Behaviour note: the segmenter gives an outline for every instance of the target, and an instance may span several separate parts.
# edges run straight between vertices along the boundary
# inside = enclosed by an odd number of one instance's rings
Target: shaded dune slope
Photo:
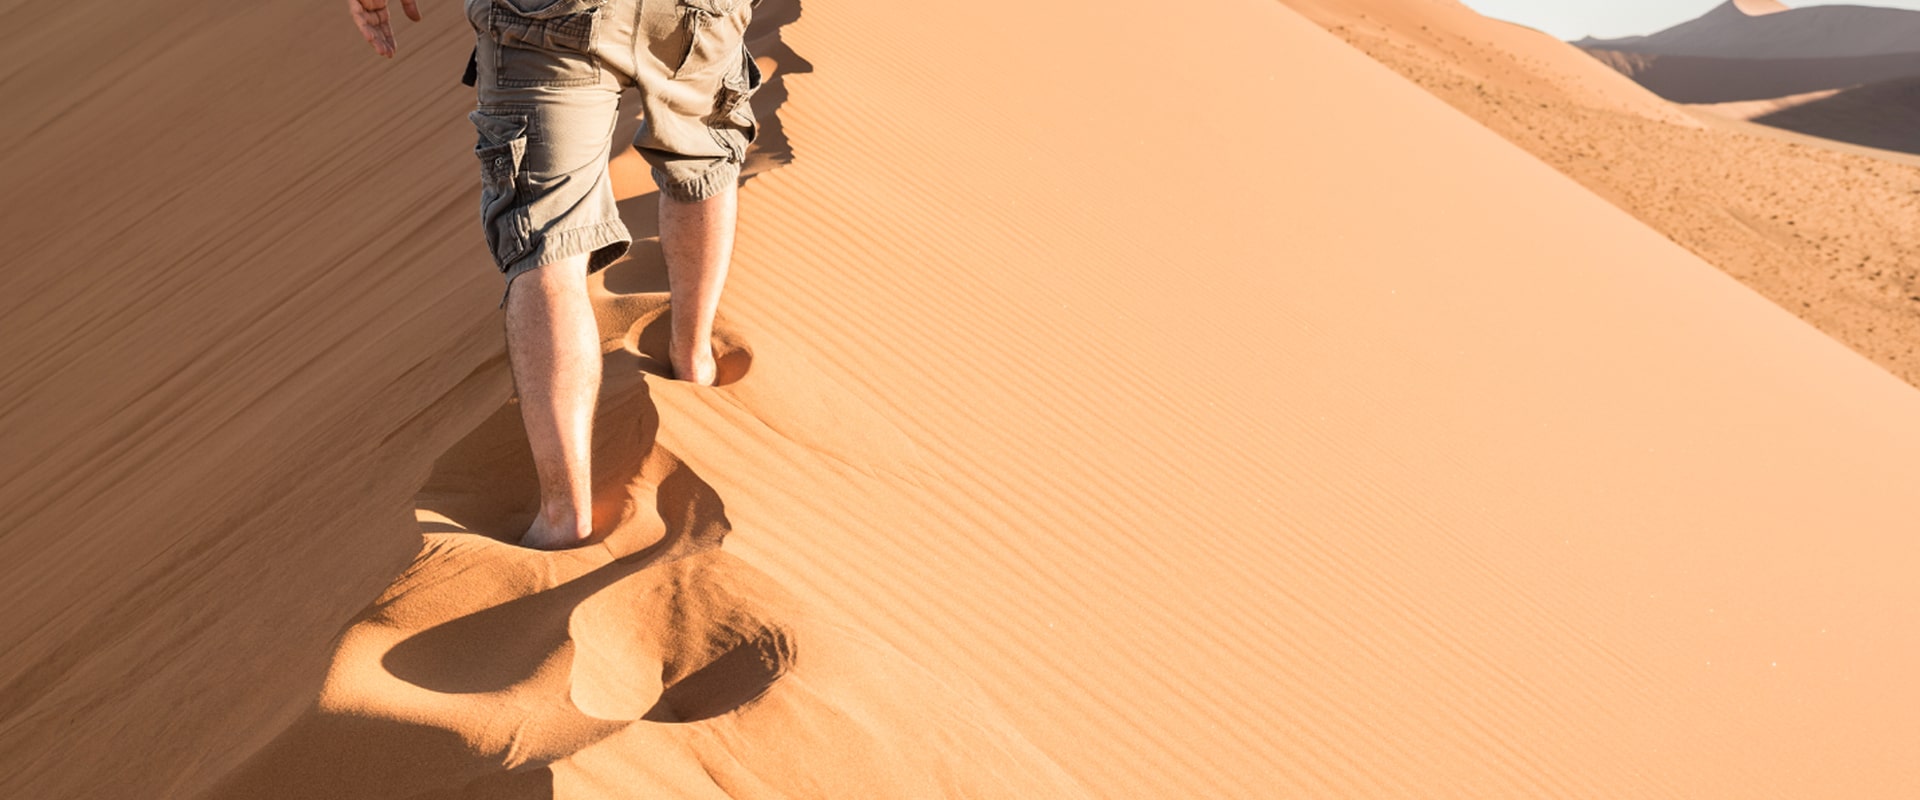
[[[1685,103],[1721,103],[1781,97],[1809,92],[1850,87],[1920,75],[1920,52],[1855,57],[1770,59],[1764,58],[1722,58],[1664,55],[1588,47],[1587,53],[1670,101]]]
[[[1910,454],[1920,447],[1920,395],[1275,3],[1204,0],[1191,27],[1093,2],[934,4],[814,0],[778,34],[812,68],[777,92],[781,154],[747,184],[726,338],[729,385],[701,390],[660,381],[657,247],[641,246],[595,286],[610,372],[598,424],[596,500],[618,524],[603,547],[546,555],[504,546],[531,512],[498,333],[498,287],[472,231],[472,171],[456,73],[465,32],[444,20],[416,33],[418,63],[369,64],[356,40],[265,73],[309,90],[298,102],[180,87],[330,26],[338,9],[167,10],[165,17],[265,39],[257,51],[167,50],[27,126],[42,154],[67,137],[112,168],[156,164],[108,191],[181,194],[114,241],[81,241],[75,272],[40,274],[4,320],[21,343],[5,431],[33,455],[8,465],[3,598],[14,607],[0,667],[0,794],[35,797],[300,795],[317,787],[399,797],[1061,796],[1737,797],[1757,794],[1891,796],[1920,780],[1904,746],[1917,732]],[[288,130],[209,178],[180,165],[221,151],[192,128],[115,152],[90,125],[180,105],[246,133]],[[53,203],[11,229],[49,259],[83,207]],[[28,190],[66,184],[58,170],[9,154],[6,173]],[[74,27],[103,3],[31,10]],[[1168,64],[1211,64],[1235,80],[1195,82]],[[643,232],[648,196],[628,184],[623,212]],[[1033,30],[1077,30],[1057,47],[1033,47]]]
[[[1736,107],[1712,110],[1773,127],[1822,138],[1897,152],[1920,154],[1920,78],[1911,77],[1834,91],[1787,98],[1770,108],[1743,109]]]

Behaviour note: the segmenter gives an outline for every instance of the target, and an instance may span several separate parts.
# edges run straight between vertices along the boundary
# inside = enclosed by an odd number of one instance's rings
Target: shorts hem
[[[607,220],[595,224],[541,234],[537,245],[526,254],[507,265],[502,271],[506,282],[500,306],[505,307],[507,294],[516,278],[541,266],[584,254],[591,254],[588,260],[587,274],[597,272],[626,254],[632,242],[630,233],[620,220]]]
[[[721,161],[716,163],[700,176],[691,180],[677,181],[670,179],[661,169],[653,169],[653,178],[665,197],[680,202],[699,202],[717,195],[725,189],[737,184],[741,170],[741,164],[731,161]]]

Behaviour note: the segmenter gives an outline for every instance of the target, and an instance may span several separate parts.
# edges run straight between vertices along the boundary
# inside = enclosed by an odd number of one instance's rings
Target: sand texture
[[[617,522],[599,545],[552,555],[509,546],[532,512],[533,485],[500,338],[499,289],[476,228],[471,91],[455,83],[472,35],[453,8],[429,4],[392,63],[369,56],[333,3],[141,7],[79,0],[15,8],[5,176],[19,198],[0,222],[24,258],[0,319],[7,353],[0,510],[0,798],[1906,797],[1920,781],[1920,607],[1912,508],[1920,392],[1664,237],[1669,219],[1629,202],[1640,183],[1588,189],[1499,135],[1524,130],[1618,170],[1667,170],[1663,186],[1722,193],[1694,219],[1813,264],[1825,247],[1893,247],[1920,176],[1907,167],[1666,122],[1649,95],[1566,46],[1542,78],[1490,51],[1467,62],[1431,45],[1401,46],[1414,85],[1280,3],[1198,0],[1178,13],[1108,2],[922,4],[767,0],[752,41],[773,82],[755,101],[770,127],[742,193],[742,231],[720,327],[724,386],[700,389],[660,378],[665,316],[658,244],[648,239],[594,282],[608,376],[595,429],[595,501]],[[1854,295],[1892,279],[1850,271],[1814,299],[1839,320],[1881,319]],[[626,157],[615,164],[629,226],[647,238],[656,200]],[[1846,342],[1899,368],[1880,328]],[[1346,38],[1391,37],[1395,19],[1380,15]],[[1809,217],[1807,190],[1854,203]]]

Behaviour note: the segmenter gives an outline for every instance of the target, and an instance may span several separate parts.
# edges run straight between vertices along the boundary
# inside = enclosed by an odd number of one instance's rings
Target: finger
[[[391,57],[391,50],[385,39],[381,34],[377,16],[366,8],[360,0],[348,0],[351,15],[356,26],[365,40],[372,46],[379,55]]]
[[[417,22],[423,19],[417,7],[416,0],[402,0],[402,7],[407,17],[411,20]]]
[[[385,30],[382,25],[369,21],[361,24],[363,35],[379,55],[391,57],[393,53],[393,43],[390,32]]]
[[[374,37],[373,43],[376,50],[380,55],[391,57],[395,49],[393,36],[387,12],[383,9],[367,9],[362,13],[367,28]],[[363,3],[370,0],[358,0]]]
[[[373,47],[378,55],[390,58],[394,55],[396,49],[390,23],[390,16],[386,9],[386,0],[349,0],[350,11],[363,36]]]
[[[384,55],[391,57],[397,50],[397,46],[392,29],[389,12],[383,7],[376,11],[378,22],[376,27],[385,46]]]

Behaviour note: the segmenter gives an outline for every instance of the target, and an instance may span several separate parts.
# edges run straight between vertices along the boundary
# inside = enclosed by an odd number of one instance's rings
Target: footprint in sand
[[[749,707],[775,687],[795,662],[795,637],[774,612],[788,601],[766,578],[719,549],[732,527],[714,488],[658,441],[660,418],[652,393],[663,384],[673,391],[708,391],[663,381],[666,320],[663,295],[599,297],[606,367],[593,441],[596,517],[608,521],[601,541],[580,549],[550,553],[513,546],[537,507],[537,487],[516,404],[508,402],[440,458],[415,501],[426,543],[412,565],[343,633],[317,706],[241,773],[223,796],[238,796],[269,785],[278,797],[404,797],[501,773],[542,768],[635,725],[680,725],[717,719]],[[737,383],[749,373],[752,354],[724,330],[716,335],[722,383]],[[505,382],[504,374],[478,378]]]
[[[733,589],[753,580],[732,557],[713,552],[664,566],[640,592],[604,592],[585,601],[571,617],[570,631],[575,648],[570,676],[571,701],[581,712],[596,719],[688,724],[734,712],[766,694],[794,663],[793,643],[788,628],[771,621],[770,609]]]
[[[481,544],[486,566],[418,565],[409,571],[450,576],[429,589],[390,592],[395,605],[468,606],[478,599],[482,607],[410,633],[380,657],[386,672],[424,690],[458,696],[512,694],[528,712],[506,736],[510,762],[560,757],[599,736],[581,736],[583,730],[607,731],[616,724],[696,722],[732,712],[763,696],[794,661],[792,637],[753,586],[766,580],[718,550],[732,527],[713,487],[658,441],[659,415],[651,397],[665,364],[667,321],[663,296],[647,294],[603,296],[599,304],[607,364],[594,435],[595,508],[606,532],[602,543],[566,553],[542,553],[478,542],[471,533],[510,543],[537,506],[537,491],[517,412],[510,404],[444,456],[417,501],[431,536],[464,536],[441,561],[464,562],[468,544]],[[717,335],[721,385],[736,383],[750,371],[751,352],[723,330]],[[541,576],[535,581],[499,578],[522,570]],[[415,617],[396,607],[390,618]],[[699,391],[671,383],[675,391]]]

